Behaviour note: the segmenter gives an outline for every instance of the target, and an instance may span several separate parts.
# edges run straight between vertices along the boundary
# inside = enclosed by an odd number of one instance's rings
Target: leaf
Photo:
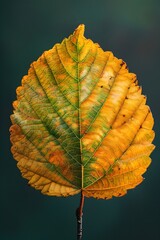
[[[84,32],[84,25],[80,25],[68,39],[64,39],[61,44],[56,44],[50,51],[45,51],[39,59],[32,63],[27,75],[22,78],[22,86],[17,88],[17,100],[13,104],[15,110],[11,118],[13,124],[10,128],[11,132],[12,152],[14,157],[18,162],[18,167],[22,173],[23,177],[29,180],[29,184],[35,188],[40,190],[44,194],[55,196],[65,196],[77,194],[82,191],[83,196],[108,199],[114,196],[118,197],[126,194],[127,190],[132,188],[141,183],[143,179],[142,175],[150,164],[151,160],[149,156],[155,147],[151,143],[154,137],[153,126],[153,118],[149,108],[146,104],[146,97],[141,93],[141,89],[138,85],[136,75],[128,71],[126,63],[122,60],[117,58],[110,52],[104,52],[99,46],[83,36]]]

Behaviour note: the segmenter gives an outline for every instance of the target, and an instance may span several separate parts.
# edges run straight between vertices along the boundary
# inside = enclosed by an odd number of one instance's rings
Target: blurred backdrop
[[[68,37],[81,22],[87,26],[85,36],[100,44],[103,49],[113,51],[114,55],[126,61],[131,72],[137,73],[139,84],[143,86],[143,92],[148,98],[148,104],[151,108],[155,119],[155,130],[157,134],[154,143],[158,146],[152,155],[153,161],[145,175],[145,181],[134,190],[130,190],[126,196],[109,200],[86,199],[84,211],[84,240],[151,240],[160,240],[160,162],[158,151],[160,140],[159,133],[160,71],[160,4],[160,0],[136,0],[132,1],[126,0],[87,0],[83,1],[71,0],[26,0],[10,0],[6,1],[2,0],[0,4],[1,64],[1,116],[0,120],[1,128],[1,161],[0,174],[1,178],[0,193],[0,240],[62,240],[67,239],[76,240],[76,227],[75,210],[79,203],[79,196],[65,198],[47,197],[27,185],[27,181],[22,178],[10,151],[9,133],[10,117],[12,110],[12,102],[16,97],[15,90],[21,83],[22,76],[26,74],[31,63],[39,57],[43,51],[49,49],[57,42],[61,42],[64,37]]]

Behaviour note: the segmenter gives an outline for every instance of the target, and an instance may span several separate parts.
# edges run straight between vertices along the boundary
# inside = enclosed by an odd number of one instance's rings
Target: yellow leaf
[[[14,157],[18,162],[18,167],[21,171],[23,177],[29,180],[29,184],[35,188],[40,190],[44,194],[55,196],[65,196],[72,195],[82,192],[84,196],[91,197],[108,199],[114,196],[121,196],[125,194],[127,190],[133,188],[143,181],[142,174],[145,172],[151,161],[149,156],[155,147],[151,144],[154,138],[153,125],[153,118],[149,108],[146,104],[146,99],[140,88],[135,74],[129,73],[126,63],[122,60],[117,58],[110,52],[105,52],[96,44],[84,37],[84,25],[80,25],[68,39],[64,39],[61,44],[56,44],[50,51],[45,51],[39,59],[32,63],[27,75],[22,78],[22,86],[17,88],[17,99],[13,104],[14,112],[11,118],[13,124],[10,128],[11,132],[12,152]]]

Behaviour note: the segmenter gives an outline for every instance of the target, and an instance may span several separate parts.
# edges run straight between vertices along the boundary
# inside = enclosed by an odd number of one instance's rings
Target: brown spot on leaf
[[[49,162],[54,164],[56,166],[60,166],[63,162],[63,151],[62,151],[58,149],[57,149],[49,155]]]

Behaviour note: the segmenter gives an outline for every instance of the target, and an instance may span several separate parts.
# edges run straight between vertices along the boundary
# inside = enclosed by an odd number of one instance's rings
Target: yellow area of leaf
[[[111,52],[105,52],[96,44],[84,37],[84,25],[80,25],[68,39],[64,39],[61,44],[56,44],[51,50],[44,52],[37,61],[32,63],[27,75],[22,78],[22,86],[17,88],[17,100],[13,103],[14,113],[11,118],[13,124],[10,129],[11,133],[12,151],[14,158],[18,161],[17,165],[21,172],[23,177],[28,179],[30,185],[39,190],[44,194],[55,196],[67,196],[76,194],[82,191],[85,196],[90,197],[109,199],[113,196],[123,196],[127,191],[141,183],[143,179],[142,175],[151,163],[150,155],[154,148],[152,142],[154,138],[153,123],[153,118],[150,110],[146,103],[146,98],[142,93],[142,89],[138,86],[138,82],[135,74],[129,72],[126,64],[121,59],[117,59]]]

